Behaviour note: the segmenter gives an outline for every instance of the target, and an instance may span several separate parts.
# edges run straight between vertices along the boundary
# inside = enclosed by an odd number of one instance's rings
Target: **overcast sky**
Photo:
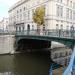
[[[11,6],[18,1],[20,0],[0,0],[0,20],[4,17],[8,17],[8,11]]]

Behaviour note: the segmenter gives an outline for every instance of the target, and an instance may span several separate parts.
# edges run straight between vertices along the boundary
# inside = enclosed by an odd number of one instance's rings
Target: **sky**
[[[20,0],[0,0],[0,19],[1,21],[3,17],[8,17],[8,11],[11,6],[15,3],[19,1]]]

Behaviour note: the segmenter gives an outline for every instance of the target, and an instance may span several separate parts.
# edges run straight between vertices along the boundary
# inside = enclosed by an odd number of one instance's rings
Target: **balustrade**
[[[46,30],[42,31],[38,30],[28,30],[20,31],[16,31],[16,35],[33,35],[46,36],[57,37],[66,38],[70,38],[74,39],[75,37],[75,31],[65,30],[56,30],[52,29],[54,30]]]

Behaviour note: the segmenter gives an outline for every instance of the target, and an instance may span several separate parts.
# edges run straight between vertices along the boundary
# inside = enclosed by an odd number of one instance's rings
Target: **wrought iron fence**
[[[73,38],[74,40],[75,36],[75,30],[58,30],[52,29],[54,30],[43,30],[45,31],[41,30],[43,31],[37,30],[26,30],[20,31],[16,31],[16,35],[33,35],[46,36],[58,37],[69,38]]]

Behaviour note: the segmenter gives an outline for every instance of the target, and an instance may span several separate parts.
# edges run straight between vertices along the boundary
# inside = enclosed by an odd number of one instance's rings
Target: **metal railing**
[[[54,30],[43,30],[45,31],[41,30],[43,31],[37,30],[26,30],[20,31],[16,31],[16,35],[33,35],[46,36],[56,37],[69,38],[73,38],[74,40],[75,36],[75,30],[56,30],[52,29]]]
[[[15,35],[15,32],[0,32],[0,35]]]

